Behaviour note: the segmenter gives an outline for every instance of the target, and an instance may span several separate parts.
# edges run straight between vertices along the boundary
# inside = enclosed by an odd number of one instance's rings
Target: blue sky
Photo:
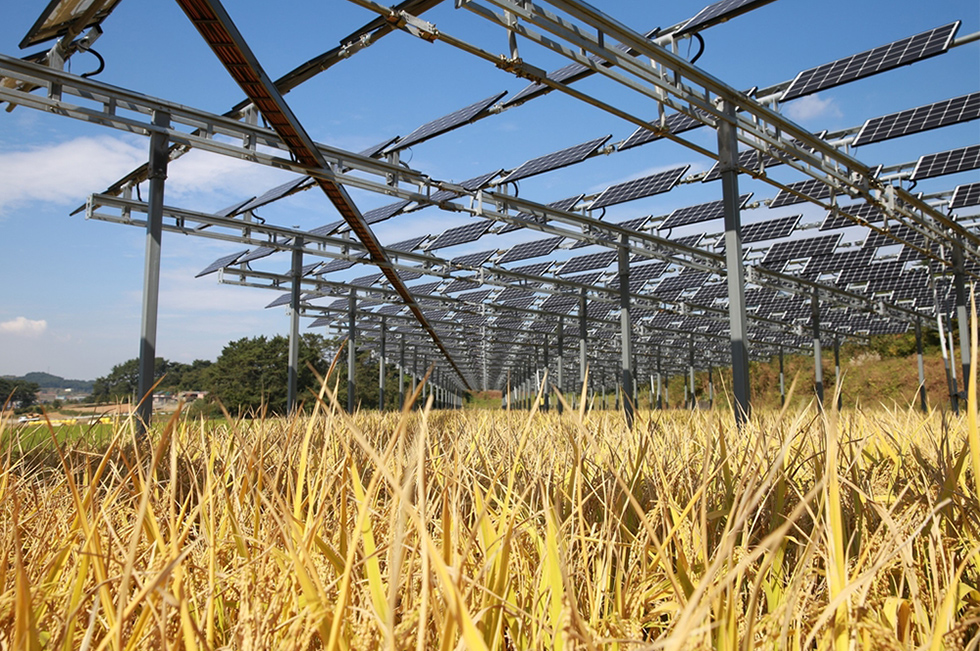
[[[73,208],[146,159],[147,139],[25,109],[0,113],[0,336],[0,375],[40,370],[75,378],[95,378],[138,353],[144,238],[139,229],[68,216]],[[397,32],[290,93],[287,100],[315,140],[357,151],[502,90],[518,93],[524,82],[441,43],[429,44]],[[707,48],[698,65],[739,89],[791,80],[798,71],[960,19],[960,36],[980,30],[980,10],[974,0],[946,0],[936,3],[780,0],[704,32]],[[95,46],[108,63],[99,80],[221,114],[243,96],[174,3],[124,0],[105,24],[105,33]],[[236,250],[236,245],[164,234],[158,354],[172,360],[214,359],[229,339],[287,331],[284,308],[263,309],[276,293],[219,285],[214,275],[196,280],[193,275],[217,257]],[[554,93],[411,149],[409,164],[439,179],[463,180],[494,168],[514,168],[526,159],[609,133],[616,142],[632,133],[632,125]],[[980,44],[974,42],[932,59],[787,104],[783,112],[812,130],[854,127],[871,117],[976,91],[980,80]],[[359,7],[338,0],[297,8],[298,22],[271,14],[268,2],[227,2],[227,8],[273,79],[327,48],[374,16]],[[521,182],[521,197],[548,202],[658,170],[689,163],[694,171],[709,168],[712,161],[673,143],[658,142]],[[289,179],[291,175],[210,155],[190,154],[171,165],[165,202],[194,210],[216,210]],[[891,164],[978,141],[977,121],[862,148],[855,155],[864,162]],[[677,23],[696,13],[706,2],[677,0],[669,3],[603,2],[600,8],[640,31]],[[449,2],[425,16],[443,30],[498,53],[507,50],[502,32]],[[307,191],[261,213],[271,223],[312,228],[337,218],[323,195]],[[693,184],[667,194],[611,208],[607,219],[663,214],[675,208],[717,198],[717,188]],[[0,53],[22,57],[17,45],[48,0],[8,3],[0,11]],[[459,224],[465,218],[428,209],[378,225],[382,243]],[[579,86],[643,111],[640,101],[596,77]],[[977,180],[976,171],[924,182],[917,189],[930,192]],[[533,64],[551,69],[565,64],[555,56],[522,45],[522,55]],[[745,222],[787,214],[809,213],[798,206],[746,212]],[[769,186],[744,180],[742,188],[762,200],[775,194]],[[385,198],[353,193],[363,211],[389,202]],[[74,73],[94,69],[94,57],[79,55],[70,60]],[[286,270],[288,255],[270,257],[263,269]],[[501,247],[540,235],[518,232],[499,239]],[[690,133],[692,140],[712,147],[712,133]],[[476,242],[469,249],[485,250],[487,242]],[[357,267],[350,277],[368,273]]]

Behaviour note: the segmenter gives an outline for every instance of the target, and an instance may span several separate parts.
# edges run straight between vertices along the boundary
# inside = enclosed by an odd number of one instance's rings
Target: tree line
[[[192,391],[208,391],[207,404],[196,407],[217,413],[219,401],[232,415],[258,413],[262,408],[274,413],[282,413],[286,411],[288,374],[288,339],[282,335],[245,338],[227,343],[215,361],[196,360],[188,364],[157,358],[155,364],[156,393]],[[319,390],[317,375],[324,377],[343,342],[311,333],[301,335],[297,383],[299,400],[309,402]],[[91,399],[101,403],[138,400],[138,359],[131,359],[113,367],[109,374],[95,380]],[[366,351],[358,351],[355,367],[355,400],[362,408],[377,408],[379,400],[379,362]],[[347,405],[347,357],[346,350],[337,363],[329,385],[337,387],[340,404]],[[398,402],[397,367],[387,366],[385,405],[392,408]]]

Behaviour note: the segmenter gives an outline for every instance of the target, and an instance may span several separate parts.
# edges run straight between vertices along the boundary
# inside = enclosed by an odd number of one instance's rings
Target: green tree
[[[36,383],[19,380],[13,380],[4,378],[0,378],[0,404],[5,409],[17,405],[22,408],[31,406],[37,403],[37,391],[40,389]]]
[[[230,412],[257,412],[263,404],[273,413],[282,413],[286,410],[288,377],[288,339],[278,335],[271,338],[264,337],[243,338],[226,345],[214,364],[207,369],[205,388],[210,392],[211,396],[220,400]],[[313,334],[301,335],[298,376],[298,394],[301,401],[308,395],[308,389],[318,389],[315,377],[308,365],[313,366],[320,375],[326,372],[330,360],[325,356],[330,345],[322,336]]]
[[[135,358],[114,366],[108,375],[95,379],[92,390],[92,400],[99,402],[112,402],[138,399],[139,360]],[[196,360],[189,365],[157,357],[154,366],[154,383],[158,382],[157,391],[174,390],[200,389],[205,381],[204,372],[212,364],[204,360]]]

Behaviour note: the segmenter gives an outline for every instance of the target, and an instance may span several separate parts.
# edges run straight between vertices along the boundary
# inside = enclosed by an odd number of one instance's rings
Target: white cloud
[[[784,109],[785,114],[792,120],[803,122],[819,117],[841,117],[842,115],[840,110],[833,98],[822,99],[818,93],[813,95],[805,96],[786,105]]]
[[[148,153],[148,141],[137,137],[98,136],[76,138],[65,142],[40,146],[28,150],[0,152],[0,217],[31,201],[40,201],[73,207],[82,204],[90,193],[99,192],[146,161]],[[260,193],[295,176],[289,173],[224,156],[197,151],[192,151],[169,165],[166,189],[167,200],[194,210],[218,209],[228,203]]]
[[[7,213],[12,206],[36,200],[61,204],[80,204],[89,193],[99,191],[141,163],[147,154],[146,146],[139,147],[134,143],[106,136],[98,137],[83,137],[61,143],[34,148],[26,151],[0,152],[0,215]]]
[[[30,320],[22,316],[19,316],[12,320],[4,322],[0,322],[0,332],[7,333],[19,336],[36,337],[45,332],[47,328],[47,324],[46,320]]]

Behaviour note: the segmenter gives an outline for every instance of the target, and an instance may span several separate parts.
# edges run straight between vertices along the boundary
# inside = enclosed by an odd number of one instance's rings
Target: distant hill
[[[17,376],[7,375],[2,377],[8,379],[36,383],[40,389],[69,389],[85,393],[91,393],[93,386],[94,380],[84,380],[66,379],[62,377],[43,372],[30,372],[22,376]]]

